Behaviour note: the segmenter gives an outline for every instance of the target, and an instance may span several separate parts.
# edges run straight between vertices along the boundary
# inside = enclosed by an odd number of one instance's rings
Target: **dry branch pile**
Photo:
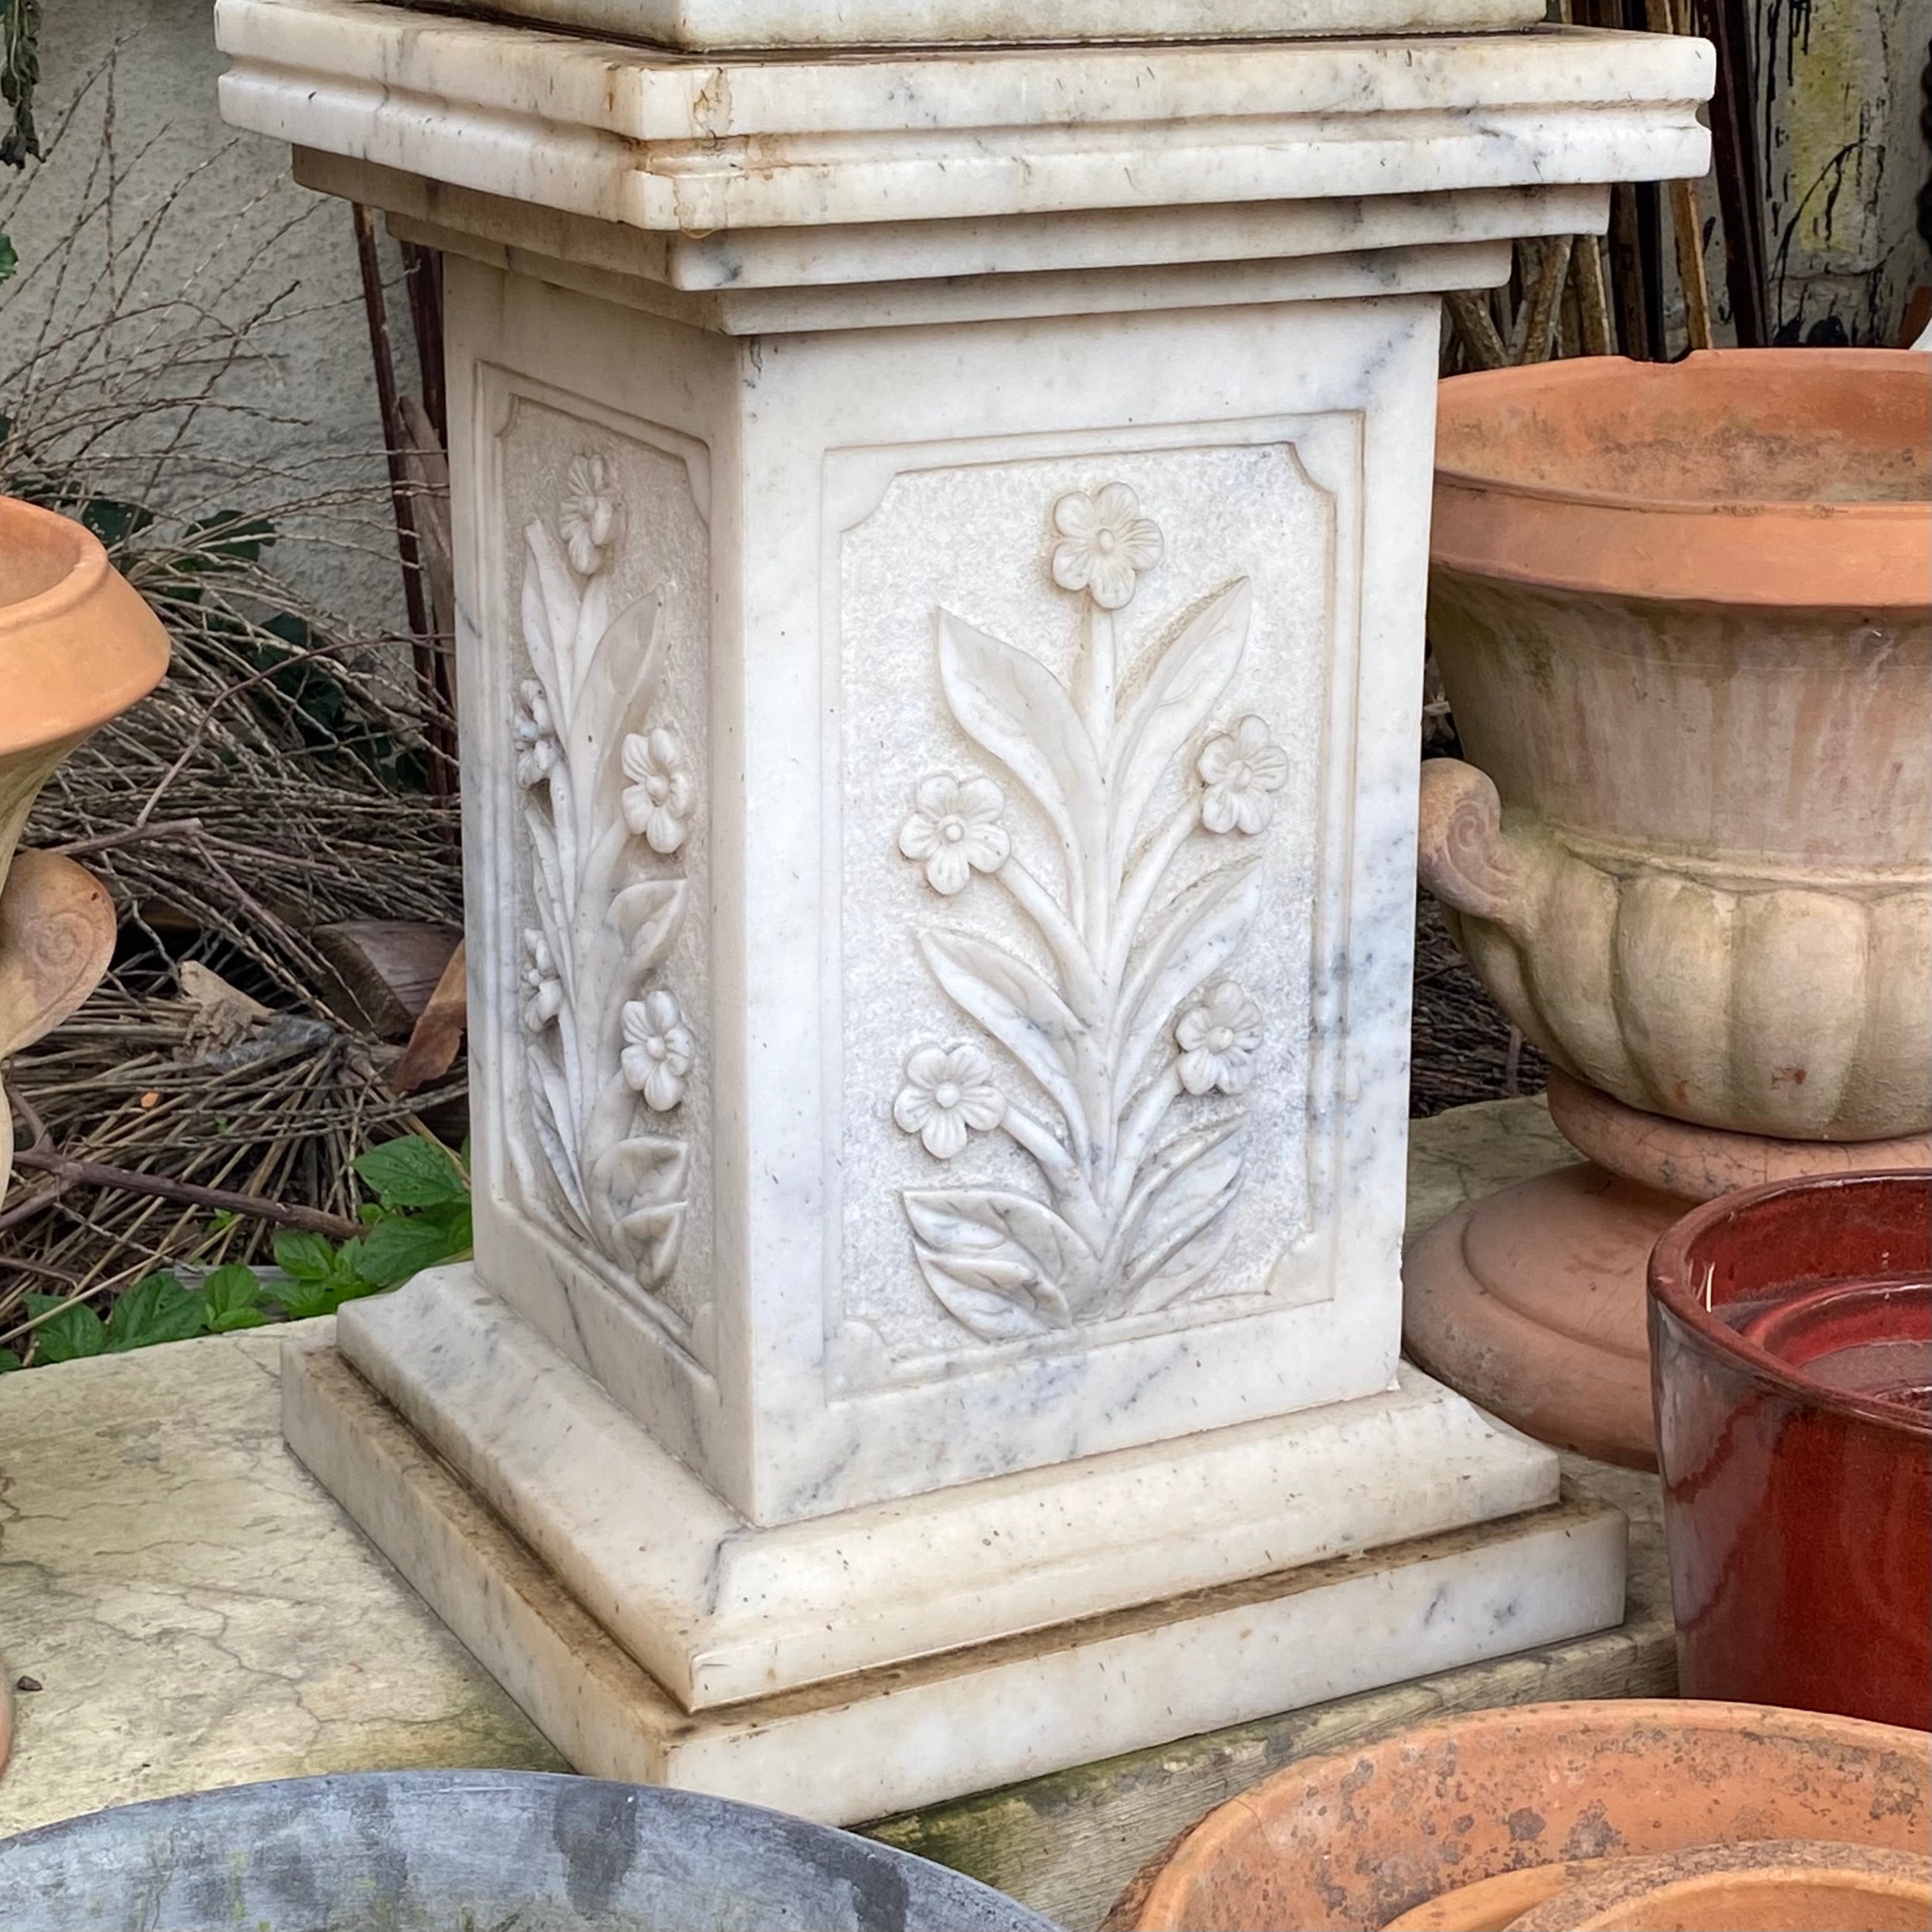
[[[307,545],[361,545],[395,556],[389,493],[358,452],[273,463],[233,453],[296,443],[262,375],[295,300],[292,287],[263,286],[263,247],[230,260],[189,176],[126,214],[142,156],[118,151],[110,63],[46,141],[49,161],[69,142],[93,157],[59,246],[28,260],[0,294],[0,491],[35,499],[88,523],[170,630],[175,661],[159,692],[101,732],[56,773],[29,824],[25,842],[75,856],[110,886],[121,914],[121,940],[109,980],[81,1013],[8,1068],[25,1161],[0,1210],[0,1343],[14,1341],[25,1292],[99,1296],[160,1265],[261,1259],[273,1225],[179,1199],[80,1182],[44,1157],[111,1163],[174,1186],[262,1197],[316,1225],[351,1223],[358,1204],[351,1158],[461,1092],[460,1075],[438,1093],[397,1098],[383,1077],[396,1051],[330,1010],[331,973],[309,935],[320,924],[355,918],[460,920],[460,863],[454,802],[433,798],[425,780],[432,732],[403,643],[344,623],[294,586],[279,567]],[[178,291],[145,293],[162,234],[182,222],[216,237]],[[232,433],[237,419],[262,428],[256,439]],[[43,168],[10,205],[53,176]]]

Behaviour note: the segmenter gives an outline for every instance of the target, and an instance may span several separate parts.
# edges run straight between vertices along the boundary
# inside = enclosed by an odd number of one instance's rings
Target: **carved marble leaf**
[[[1113,742],[1110,766],[1109,863],[1112,878],[1121,877],[1152,798],[1181,754],[1200,731],[1238,670],[1250,624],[1251,591],[1245,580],[1227,586],[1207,603],[1156,660],[1122,718]]]
[[[1047,1205],[1018,1192],[985,1189],[908,1190],[902,1197],[914,1233],[915,1255],[929,1286],[952,1315],[983,1340],[1002,1341],[1071,1327],[1078,1311],[1091,1305],[1098,1287],[1096,1258],[1067,1223]]]

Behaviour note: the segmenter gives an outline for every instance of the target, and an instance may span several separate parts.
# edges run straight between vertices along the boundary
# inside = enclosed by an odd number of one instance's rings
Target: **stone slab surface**
[[[0,1381],[0,1651],[10,1682],[27,1677],[42,1688],[16,1693],[14,1760],[0,1781],[0,1832],[111,1805],[251,1779],[390,1766],[564,1767],[555,1754],[282,1447],[277,1376],[284,1330],[260,1330],[19,1373]]]
[[[1459,28],[1528,25],[1545,18],[1537,0],[924,0],[909,8],[903,0],[497,0],[494,10],[504,16],[689,50],[829,47],[864,45],[1270,38],[1352,32],[1437,32]]]
[[[558,1756],[283,1448],[276,1376],[283,1331],[208,1339],[26,1373],[0,1380],[0,1657],[45,1688],[17,1696],[16,1754],[0,1784],[0,1833],[104,1806],[207,1786],[338,1769],[470,1765],[559,1768]],[[1622,1628],[1070,1771],[890,1821],[879,1835],[983,1877],[1075,1929],[1092,1926],[1143,1862],[1193,1818],[1289,1759],[1449,1710],[1547,1697],[1666,1694],[1672,1687],[1671,1637],[1654,1480],[1570,1462],[1577,1492],[1615,1501],[1632,1517],[1628,1614]],[[1464,1109],[1414,1126],[1411,1161],[1410,1226],[1418,1231],[1471,1196],[1574,1159],[1536,1100]]]

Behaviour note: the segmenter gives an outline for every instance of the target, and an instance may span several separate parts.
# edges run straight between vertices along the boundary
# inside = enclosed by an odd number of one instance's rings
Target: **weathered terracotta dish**
[[[164,628],[132,588],[112,569],[100,541],[77,522],[15,499],[0,497],[0,1061],[49,1029],[87,996],[106,965],[114,925],[106,896],[82,869],[66,860],[41,855],[32,866],[13,866],[16,843],[35,799],[54,768],[93,731],[151,691],[166,672],[169,647]],[[13,1144],[10,1119],[0,1106],[0,1189],[4,1189]]]
[[[1688,1215],[1658,1246],[1650,1269],[1652,1372],[1681,1683],[1689,1696],[1751,1697],[1920,1727],[1932,1726],[1932,1178],[1906,1173],[1827,1177],[1729,1195]]]
[[[1390,1921],[1385,1932],[1508,1932],[1526,1912],[1617,1861],[1595,1859],[1529,1867],[1475,1882],[1445,1893]]]
[[[1474,1206],[1409,1257],[1406,1336],[1422,1365],[1523,1428],[1594,1454],[1642,1465],[1653,1459],[1644,1357],[1643,1267],[1652,1241],[1686,1205],[1735,1186],[1825,1169],[1924,1164],[1932,1114],[1932,429],[1924,358],[1910,351],[1794,350],[1705,352],[1669,366],[1593,357],[1453,379],[1441,387],[1429,631],[1467,759],[1431,759],[1422,772],[1420,871],[1490,993],[1583,1095],[1576,1144],[1604,1170],[1532,1181]]]
[[[1635,1700],[1530,1706],[1469,1714],[1361,1747],[1292,1764],[1209,1815],[1117,1907],[1109,1924],[1151,1932],[1374,1932],[1458,1887],[1554,1864],[1557,1890],[1569,1880],[1564,1861],[1648,1856],[1707,1844],[1799,1839],[1865,1845],[1923,1856],[1932,1815],[1932,1736],[1806,1712],[1696,1702]],[[1443,1926],[1509,1924],[1509,1920],[1403,1920]]]
[[[1922,1932],[1932,1924],[1932,1858],[1923,1853],[1852,1845],[1796,1842],[1710,1845],[1648,1858],[1615,1860],[1559,1890],[1509,1923],[1510,1932]]]

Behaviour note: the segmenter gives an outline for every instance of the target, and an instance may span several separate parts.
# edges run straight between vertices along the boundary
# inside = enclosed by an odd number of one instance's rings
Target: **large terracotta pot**
[[[1374,1743],[1292,1764],[1210,1814],[1122,1900],[1107,1923],[1145,1932],[1367,1932],[1387,1927],[1504,1927],[1558,1894],[1613,1873],[1611,1864],[1702,1846],[1801,1839],[1924,1855],[1932,1815],[1932,1738],[1921,1733],[1807,1713],[1676,1700],[1608,1701],[1520,1706],[1467,1714]],[[1456,1893],[1494,1880],[1482,1910]]]
[[[1910,351],[1795,350],[1703,352],[1672,366],[1589,358],[1455,378],[1441,385],[1429,626],[1444,684],[1468,759],[1424,766],[1421,868],[1480,976],[1514,1021],[1564,1069],[1632,1108],[1723,1129],[1811,1140],[1859,1140],[1924,1132],[1932,1115],[1932,421],[1924,358]]]
[[[1932,1178],[1910,1173],[1825,1177],[1725,1196],[1689,1215],[1657,1245],[1650,1273],[1652,1376],[1681,1684],[1688,1696],[1759,1699],[1932,1727]]]
[[[145,695],[165,674],[169,645],[160,622],[110,564],[101,544],[80,524],[32,504],[0,497],[0,1060],[56,1025],[92,990],[111,947],[114,920],[105,895],[79,866],[45,854],[26,854],[14,864],[18,838],[35,799],[55,767],[95,728]],[[0,1189],[4,1189],[13,1143],[8,1110],[0,1105]]]

